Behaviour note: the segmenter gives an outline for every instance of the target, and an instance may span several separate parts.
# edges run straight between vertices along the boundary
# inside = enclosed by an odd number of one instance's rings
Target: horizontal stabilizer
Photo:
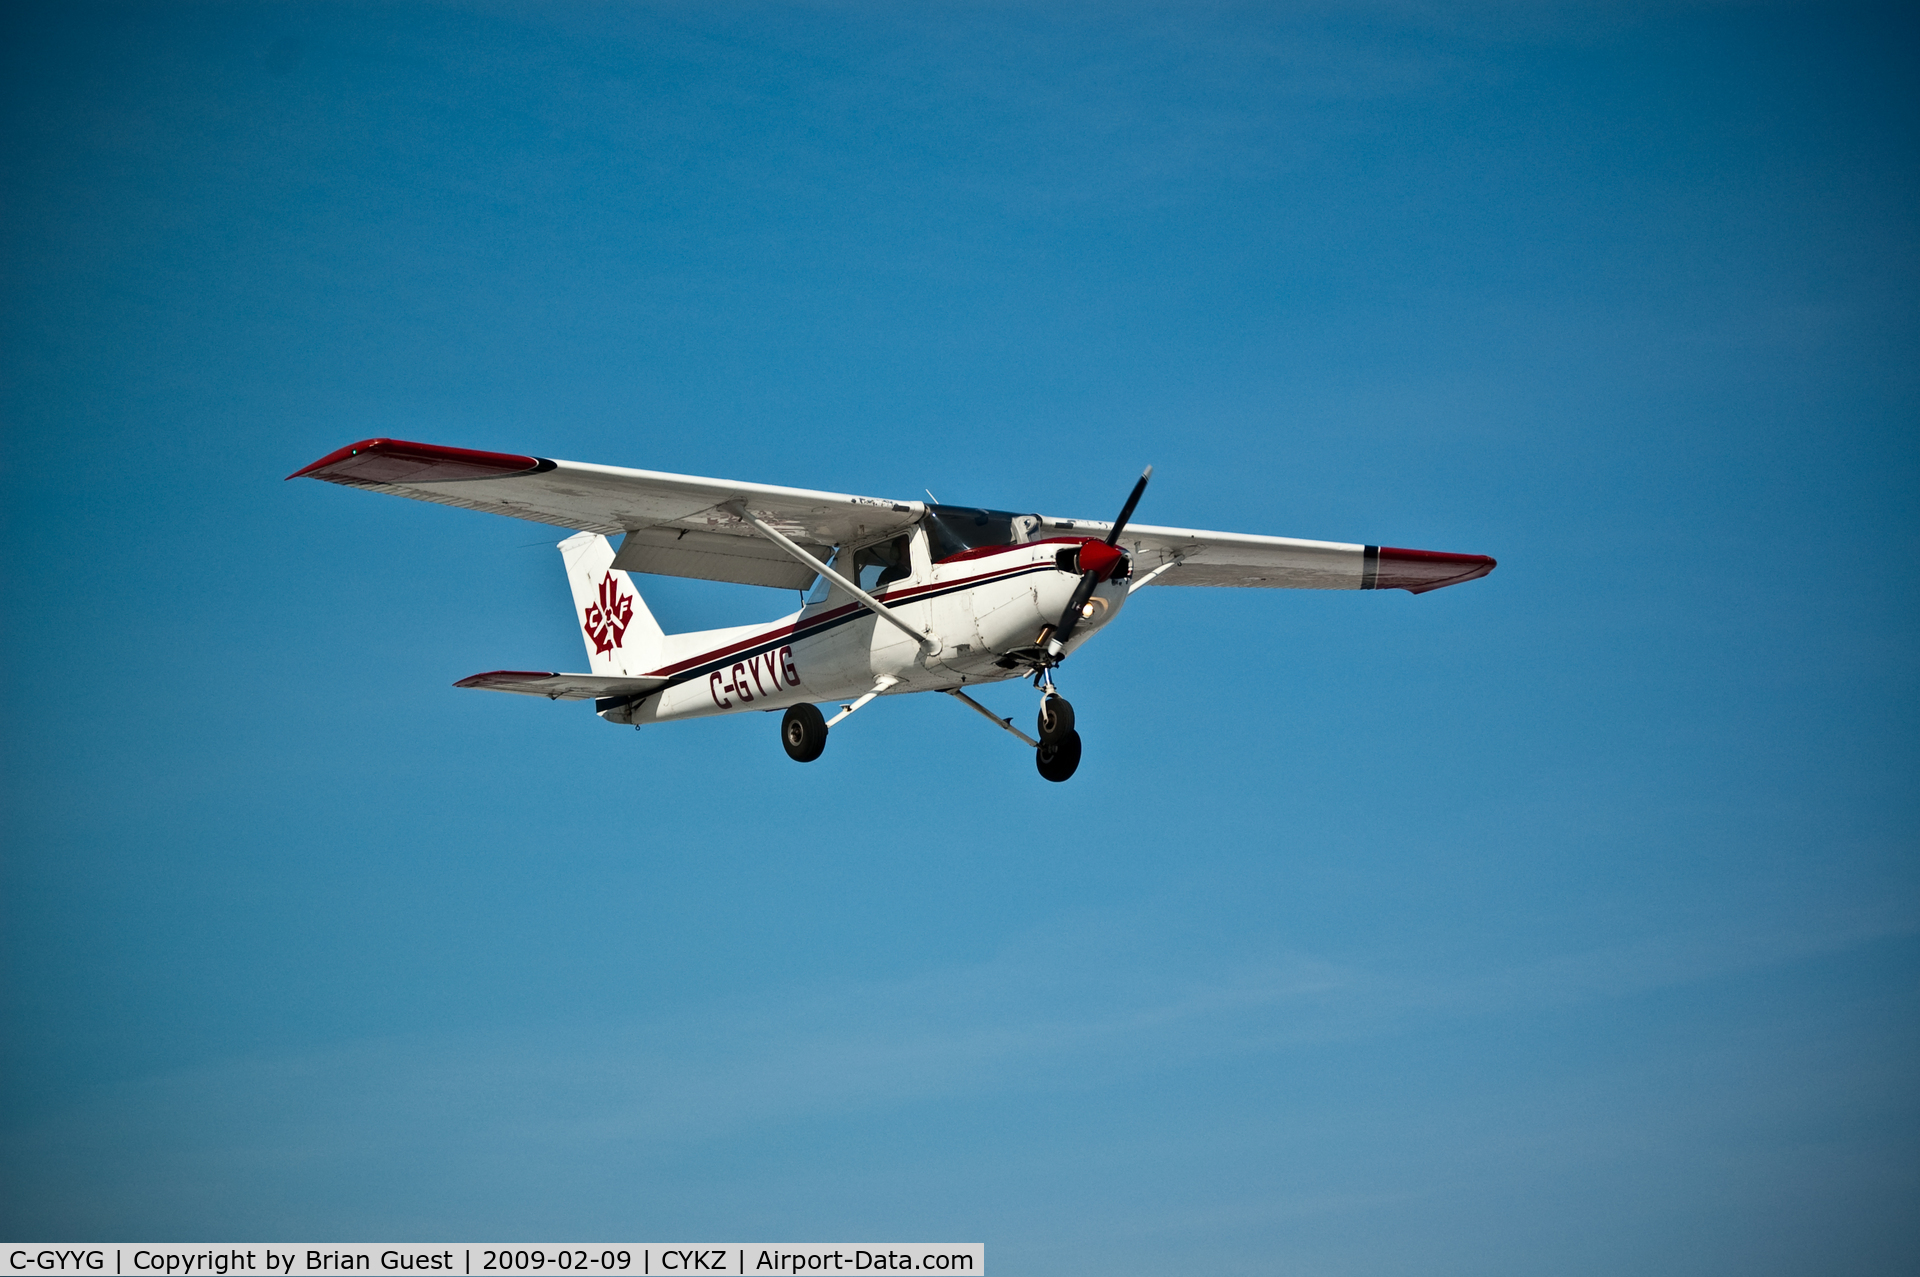
[[[586,674],[502,670],[477,674],[459,681],[453,686],[542,696],[552,699],[586,700],[600,698],[639,695],[661,687],[669,681],[666,677],[621,677]]]

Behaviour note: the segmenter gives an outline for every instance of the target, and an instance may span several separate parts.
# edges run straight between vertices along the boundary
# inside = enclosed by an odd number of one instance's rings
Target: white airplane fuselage
[[[665,636],[657,664],[645,673],[673,681],[631,703],[603,704],[598,713],[611,722],[635,725],[741,712],[779,710],[800,703],[850,701],[879,689],[882,695],[944,690],[1028,676],[1033,670],[1025,663],[1000,664],[1007,656],[1036,648],[1044,629],[1058,623],[1081,577],[1058,566],[1056,555],[1087,540],[1078,536],[979,549],[932,564],[924,531],[915,530],[910,540],[911,574],[868,591],[929,642],[918,644],[838,587],[786,617],[761,624]],[[1129,581],[1101,581],[1066,648],[1076,649],[1119,613],[1129,592]]]

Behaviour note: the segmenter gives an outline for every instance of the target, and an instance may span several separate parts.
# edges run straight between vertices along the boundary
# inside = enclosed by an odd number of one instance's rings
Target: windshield
[[[1037,516],[975,508],[929,504],[923,522],[928,535],[931,558],[936,562],[976,549],[1026,543],[1041,520]]]

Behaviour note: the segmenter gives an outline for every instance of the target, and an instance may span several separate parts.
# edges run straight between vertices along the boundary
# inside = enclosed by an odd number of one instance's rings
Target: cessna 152
[[[804,763],[821,755],[830,729],[879,696],[928,691],[948,693],[1033,748],[1039,773],[1051,782],[1069,779],[1082,756],[1072,708],[1054,687],[1053,670],[1118,615],[1132,592],[1150,584],[1325,589],[1400,589],[1420,593],[1484,576],[1497,565],[1490,557],[1129,524],[1152,471],[1146,468],[1113,524],[939,504],[871,498],[381,439],[345,447],[290,475],[572,528],[576,534],[559,543],[585,639],[591,673],[492,670],[460,680],[455,686],[585,700],[608,722],[633,725],[743,712],[784,710],[780,736],[789,756]],[[670,635],[662,631],[631,581],[630,571],[806,590],[801,609],[769,623]],[[1035,740],[967,695],[965,686],[1030,676],[1041,696]],[[838,715],[825,719],[814,702],[843,702]]]

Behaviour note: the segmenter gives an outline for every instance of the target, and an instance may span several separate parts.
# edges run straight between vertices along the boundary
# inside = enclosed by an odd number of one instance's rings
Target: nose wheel
[[[1037,722],[1039,739],[1042,744],[1057,743],[1074,733],[1075,716],[1071,704],[1063,697],[1049,693],[1042,699]]]
[[[1041,777],[1052,782],[1064,782],[1074,774],[1080,762],[1082,749],[1081,739],[1076,731],[1069,731],[1062,740],[1052,743],[1042,743],[1035,751],[1036,765]]]
[[[1037,769],[1044,779],[1054,782],[1063,782],[1071,777],[1079,765],[1082,749],[1081,739],[1074,727],[1074,711],[1067,700],[1053,692],[1049,681],[1047,693],[1042,700],[1037,722],[1039,743],[1035,753]]]

